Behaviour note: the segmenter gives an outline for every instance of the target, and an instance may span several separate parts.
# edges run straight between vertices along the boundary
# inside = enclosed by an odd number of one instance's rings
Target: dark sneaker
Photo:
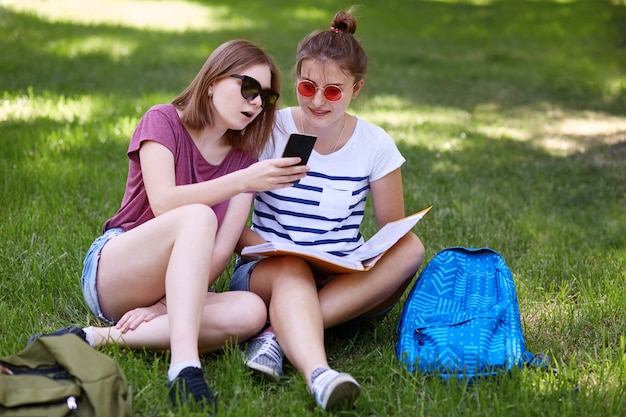
[[[346,373],[340,373],[334,370],[325,368],[316,368],[313,372],[311,377],[312,381],[311,391],[316,401],[326,411],[346,409],[353,407],[355,402],[361,391],[360,386],[353,377]]]
[[[283,369],[283,353],[278,343],[274,334],[270,332],[267,332],[250,340],[246,353],[246,365],[253,370],[262,376],[274,379],[278,382],[284,374]]]
[[[27,343],[30,345],[32,343],[37,339],[41,337],[58,336],[69,334],[73,334],[77,336],[86,343],[87,343],[86,333],[84,331],[82,327],[66,327],[56,331],[52,333],[44,334],[38,334],[30,337]]]
[[[187,404],[192,407],[201,406],[208,410],[212,414],[217,414],[217,399],[209,387],[201,369],[196,367],[188,367],[183,369],[175,379],[167,384],[171,401],[174,406],[178,408]]]

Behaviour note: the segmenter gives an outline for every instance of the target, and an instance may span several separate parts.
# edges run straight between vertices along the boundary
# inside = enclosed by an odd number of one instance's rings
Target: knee
[[[282,276],[290,278],[296,276],[312,276],[311,268],[307,262],[303,259],[296,256],[285,256],[275,259],[278,261],[275,266],[276,274]]]
[[[424,260],[425,252],[425,248],[422,242],[418,236],[413,233],[409,233],[401,240],[403,255],[404,258],[410,260],[419,268]]]
[[[389,260],[397,272],[396,276],[398,285],[403,286],[407,286],[421,266],[425,256],[425,248],[418,236],[413,233],[409,233],[397,242],[389,254]]]
[[[218,223],[216,214],[211,207],[201,204],[190,204],[177,208],[175,211],[178,225],[182,228],[190,228],[193,230],[200,232],[204,232],[209,231],[216,232]]]
[[[413,236],[415,241],[413,245],[414,245],[414,247],[416,258],[420,258],[420,264],[422,263],[425,255],[425,248],[420,238],[416,235],[411,233]]]
[[[262,270],[271,271],[272,278],[291,279],[300,276],[312,276],[311,268],[305,260],[299,257],[293,256],[282,256],[278,257],[273,257],[267,258],[261,262]]]
[[[251,292],[244,292],[242,295],[242,303],[245,307],[241,313],[242,317],[240,317],[243,326],[245,326],[244,331],[252,335],[258,333],[265,325],[268,318],[267,307],[262,299],[257,295]]]
[[[228,330],[232,337],[237,339],[242,342],[254,336],[260,332],[266,324],[268,319],[267,307],[261,298],[252,292],[238,291],[232,291],[233,294],[237,293],[237,299],[231,310],[232,313]]]
[[[274,285],[280,285],[284,283],[294,290],[302,284],[308,286],[315,285],[315,279],[310,266],[304,259],[292,256],[281,257],[272,259],[274,261],[271,267]]]

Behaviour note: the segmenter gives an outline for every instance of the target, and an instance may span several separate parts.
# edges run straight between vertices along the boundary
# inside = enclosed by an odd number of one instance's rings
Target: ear
[[[364,80],[362,79],[355,84],[355,85],[353,89],[353,93],[352,97],[353,99],[357,98],[364,84]]]

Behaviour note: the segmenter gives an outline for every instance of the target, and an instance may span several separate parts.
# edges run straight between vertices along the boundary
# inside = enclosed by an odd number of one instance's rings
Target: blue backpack
[[[453,378],[462,379],[488,376],[536,362],[536,358],[526,348],[521,323],[516,290],[512,275],[501,255],[489,248],[474,248],[452,247],[440,251],[425,267],[407,296],[397,328],[398,339],[396,349],[397,358],[411,372],[419,371],[428,375],[436,375],[446,379]]]

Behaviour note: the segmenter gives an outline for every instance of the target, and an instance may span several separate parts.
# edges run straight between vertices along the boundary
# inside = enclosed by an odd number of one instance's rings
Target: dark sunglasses
[[[302,80],[297,83],[297,91],[301,96],[309,98],[314,96],[319,88],[321,89],[326,100],[332,102],[336,102],[342,99],[343,95],[343,90],[338,86],[333,84],[327,85],[324,87],[318,87],[314,82],[307,80]]]
[[[241,80],[241,94],[244,99],[249,100],[253,100],[260,95],[262,100],[262,107],[265,108],[272,106],[276,103],[279,97],[279,93],[271,89],[263,89],[257,80],[249,76],[236,74],[231,74],[231,76]]]

